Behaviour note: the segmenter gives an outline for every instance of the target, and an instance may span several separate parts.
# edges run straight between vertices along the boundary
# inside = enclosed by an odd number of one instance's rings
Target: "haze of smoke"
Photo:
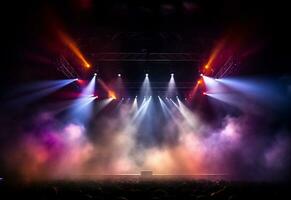
[[[20,131],[20,136],[15,144],[6,150],[7,154],[5,162],[10,169],[20,175],[26,180],[70,178],[80,175],[93,174],[116,174],[137,173],[141,170],[148,169],[155,173],[178,174],[225,173],[234,178],[251,180],[274,179],[281,179],[287,172],[290,162],[287,158],[290,151],[290,138],[284,131],[271,133],[267,127],[258,126],[251,116],[243,115],[236,117],[227,116],[222,120],[221,128],[217,129],[212,128],[211,124],[205,124],[193,112],[191,120],[196,120],[194,124],[189,124],[189,119],[177,117],[176,121],[168,120],[166,124],[161,124],[159,129],[150,141],[145,137],[140,138],[139,132],[140,128],[137,124],[132,123],[132,114],[127,107],[123,106],[115,117],[101,117],[92,122],[93,126],[89,128],[77,123],[58,124],[59,120],[55,119],[50,113],[44,112],[31,122],[33,128],[29,131]]]

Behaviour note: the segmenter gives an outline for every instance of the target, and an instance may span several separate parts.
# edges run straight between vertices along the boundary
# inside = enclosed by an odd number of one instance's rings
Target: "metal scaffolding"
[[[79,77],[78,73],[75,70],[70,64],[64,56],[60,56],[57,60],[57,70],[63,73],[66,77],[70,79],[77,78]]]
[[[146,53],[126,52],[104,52],[100,53],[94,53],[90,54],[90,58],[93,60],[97,62],[114,62],[118,61],[127,62],[139,62],[143,61],[160,62],[193,62],[195,63],[200,62],[200,58],[198,54],[196,53],[150,53],[144,52]]]

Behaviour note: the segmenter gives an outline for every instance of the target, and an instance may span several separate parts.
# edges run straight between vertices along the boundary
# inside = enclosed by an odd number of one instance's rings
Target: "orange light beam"
[[[83,66],[87,67],[85,68],[90,68],[91,66],[87,61],[83,55],[80,50],[77,46],[77,45],[73,40],[73,39],[68,36],[68,35],[61,31],[59,31],[59,35],[64,44],[76,55],[81,62]]]
[[[189,97],[191,101],[193,99],[196,94],[199,87],[202,83],[202,79],[199,79],[190,93]]]
[[[203,70],[203,73],[208,74],[209,70],[211,71],[214,63],[217,57],[222,50],[225,44],[225,40],[221,40],[215,47],[212,51],[209,58],[207,62],[204,66],[202,70]]]
[[[117,100],[117,97],[114,91],[109,88],[101,79],[98,79],[98,81],[103,88],[108,94],[109,98],[111,98],[115,100],[116,98]]]
[[[210,65],[211,67],[214,61],[218,55],[219,53],[222,49],[224,45],[224,40],[222,40],[222,41],[218,43],[218,44],[214,49],[211,54],[207,63],[205,66],[205,70],[207,65],[209,67],[210,67]]]
[[[115,99],[113,100],[117,99],[115,93],[111,90],[108,91],[108,96],[113,99]]]

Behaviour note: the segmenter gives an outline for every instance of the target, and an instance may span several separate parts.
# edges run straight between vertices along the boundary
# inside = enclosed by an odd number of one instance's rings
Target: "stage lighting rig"
[[[79,77],[78,73],[75,70],[64,56],[60,56],[57,60],[57,70],[63,73],[67,78],[72,79],[76,77]]]

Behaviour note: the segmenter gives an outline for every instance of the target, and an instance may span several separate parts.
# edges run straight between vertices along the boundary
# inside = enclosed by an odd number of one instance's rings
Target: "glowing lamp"
[[[114,92],[113,91],[109,91],[108,94],[109,98],[112,98],[114,100],[118,99],[117,98]]]

